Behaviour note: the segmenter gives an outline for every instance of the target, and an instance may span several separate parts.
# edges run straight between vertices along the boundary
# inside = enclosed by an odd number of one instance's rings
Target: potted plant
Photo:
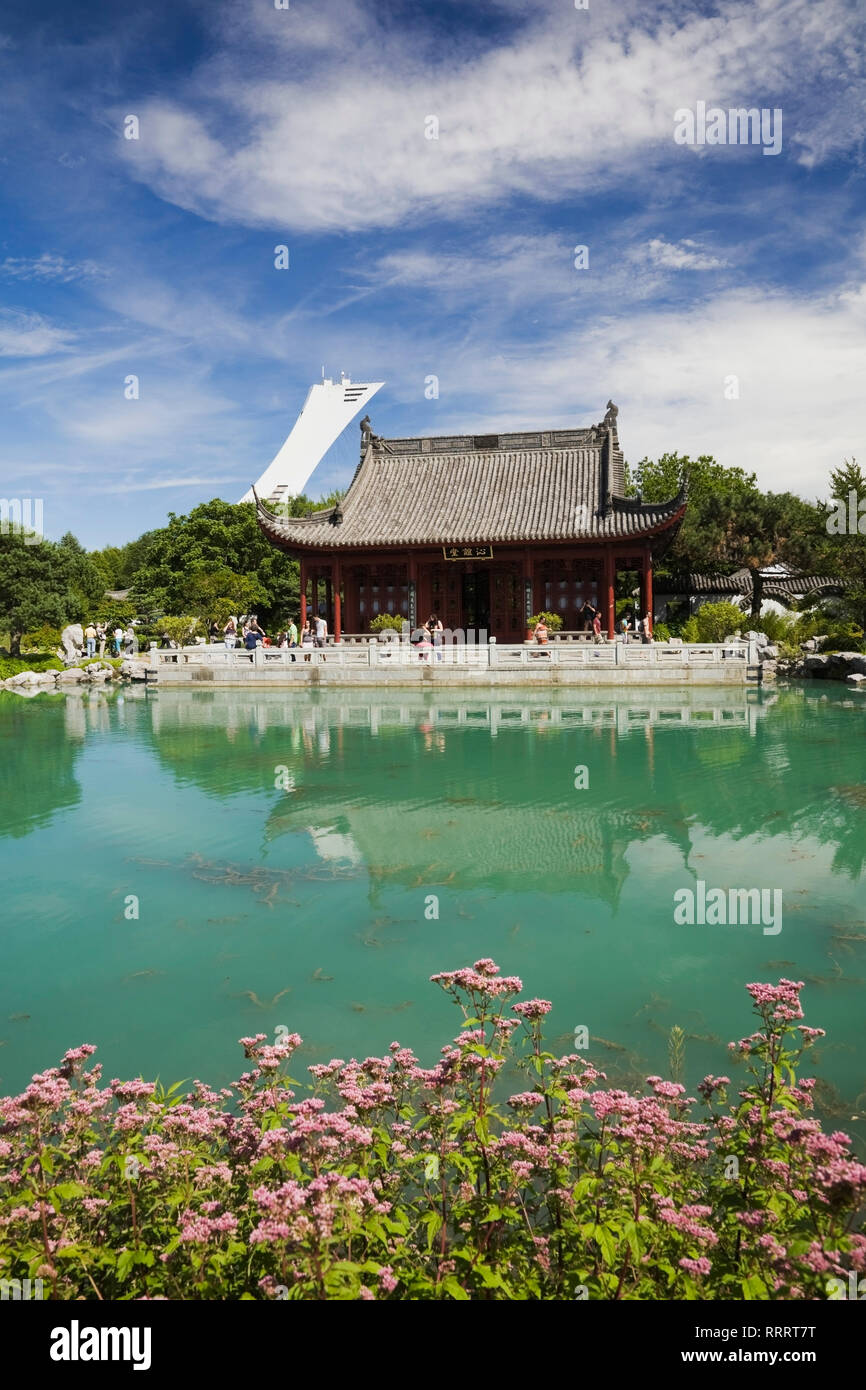
[[[561,616],[548,611],[542,611],[537,614],[529,618],[526,636],[526,641],[532,641],[535,628],[542,619],[551,633],[557,632],[562,629],[562,620]]]

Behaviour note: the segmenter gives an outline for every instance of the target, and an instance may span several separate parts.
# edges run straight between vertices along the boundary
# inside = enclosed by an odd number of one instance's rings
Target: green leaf
[[[443,1289],[454,1299],[458,1301],[470,1301],[470,1296],[453,1275],[449,1275],[442,1282]]]
[[[53,1193],[57,1193],[63,1200],[68,1200],[85,1195],[86,1189],[79,1184],[73,1181],[69,1181],[56,1185],[52,1190]]]

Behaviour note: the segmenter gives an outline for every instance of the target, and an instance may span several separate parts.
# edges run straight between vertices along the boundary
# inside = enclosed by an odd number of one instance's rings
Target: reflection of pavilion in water
[[[323,692],[303,697],[273,692],[262,695],[232,690],[208,692],[162,691],[152,706],[153,730],[217,724],[227,732],[253,729],[258,733],[295,727],[314,733],[337,727],[366,728],[374,735],[389,728],[408,728],[423,721],[437,728],[475,727],[488,730],[492,737],[507,729],[546,725],[559,728],[598,726],[613,727],[620,736],[643,726],[741,728],[754,735],[758,722],[776,700],[778,694],[738,690],[725,691],[697,688],[673,692],[664,689],[644,691],[637,697],[611,699],[611,694],[551,697],[549,692],[521,691],[519,700],[449,693],[433,700],[426,694],[402,693],[399,699],[383,699],[380,692],[367,700],[337,692]]]
[[[503,795],[501,759],[479,771],[453,763],[464,733],[481,732],[493,739],[527,727],[538,734],[582,729],[603,742],[615,761],[617,741],[624,735],[636,735],[644,749],[637,752],[645,786],[651,781],[656,727],[730,728],[751,735],[762,705],[740,699],[729,704],[661,699],[648,705],[642,702],[526,703],[463,701],[388,704],[379,700],[297,710],[306,752],[329,752],[336,727],[356,727],[375,735],[389,731],[422,734],[423,757],[403,765],[397,781],[371,771],[359,790],[352,766],[342,768],[351,789],[348,795],[342,778],[305,779],[301,801],[286,798],[273,808],[266,825],[266,842],[285,834],[309,833],[320,858],[366,865],[374,890],[390,885],[434,892],[438,886],[520,893],[529,889],[551,894],[572,893],[616,905],[630,871],[626,856],[634,841],[661,834],[688,858],[690,828],[681,813],[669,815],[629,796],[634,784],[610,786],[603,805],[583,803],[580,791],[562,795],[573,774],[562,764],[559,740],[521,760],[520,771]],[[449,751],[447,782],[441,781],[438,756]]]

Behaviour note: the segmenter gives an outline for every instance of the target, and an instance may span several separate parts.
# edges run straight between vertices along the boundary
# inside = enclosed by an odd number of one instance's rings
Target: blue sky
[[[823,496],[829,468],[863,449],[866,360],[866,234],[864,212],[866,10],[843,0],[675,5],[593,0],[581,11],[568,0],[463,4],[295,0],[279,11],[272,0],[71,5],[7,3],[0,26],[3,101],[0,188],[0,492],[43,499],[47,535],[73,530],[88,546],[122,542],[215,495],[236,500],[273,458],[320,370],[387,382],[372,404],[373,429],[385,435],[589,424],[613,397],[628,460],[674,448],[755,469],[763,486]],[[782,152],[768,157],[758,145],[677,145],[674,112],[697,104],[783,110]],[[356,458],[356,425],[314,473],[308,492],[347,482]],[[289,246],[290,270],[274,269],[274,247]],[[139,400],[124,399],[124,379],[139,377]],[[589,246],[589,268],[575,269],[575,246]],[[138,117],[139,140],[124,139],[126,116]],[[425,378],[437,375],[439,399],[425,398]]]

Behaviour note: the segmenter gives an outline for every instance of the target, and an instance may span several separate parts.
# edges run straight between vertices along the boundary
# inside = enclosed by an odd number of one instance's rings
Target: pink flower
[[[536,1021],[547,1015],[552,1010],[552,1002],[536,998],[531,1000],[518,1003],[512,1006],[512,1011],[528,1021]]]
[[[378,1277],[380,1285],[385,1293],[391,1293],[397,1286],[397,1280],[390,1265],[382,1265],[378,1272]]]
[[[544,1099],[543,1095],[533,1092],[524,1092],[509,1097],[507,1103],[510,1107],[516,1110],[523,1109],[532,1109],[544,1103]]]
[[[702,1257],[695,1259],[685,1258],[679,1259],[679,1266],[695,1276],[703,1276],[708,1275],[711,1271],[711,1262],[706,1257]]]

